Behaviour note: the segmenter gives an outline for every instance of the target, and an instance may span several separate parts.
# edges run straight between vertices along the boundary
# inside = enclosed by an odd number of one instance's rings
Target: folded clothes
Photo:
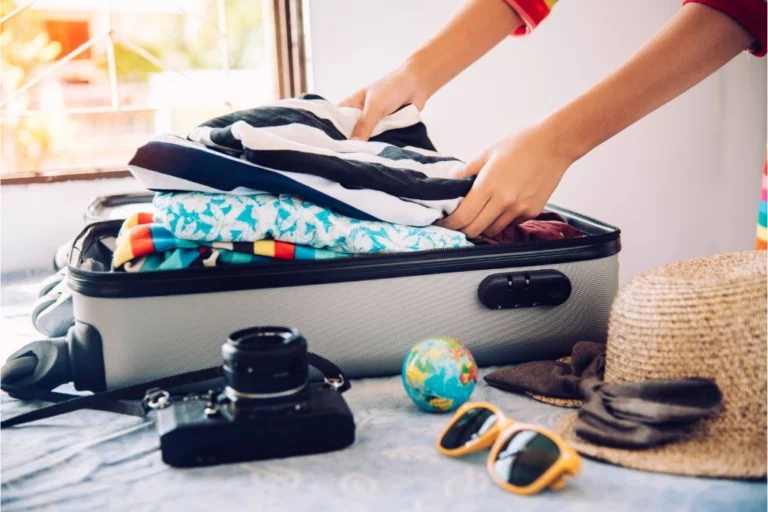
[[[680,439],[689,433],[694,423],[715,413],[720,407],[722,399],[721,391],[715,383],[706,379],[693,378],[677,380],[658,380],[621,384],[604,383],[592,377],[581,382],[582,394],[587,398],[578,412],[578,418],[574,424],[574,431],[581,437],[598,445],[626,448],[648,448]]]
[[[373,253],[415,251],[473,246],[462,233],[435,226],[421,227],[406,226],[376,221],[365,221],[348,217],[290,195],[257,194],[245,196],[189,192],[185,193],[160,193],[156,195],[154,220],[179,239],[206,242],[245,242],[268,238],[342,253]]]
[[[497,244],[516,243],[534,241],[568,239],[585,237],[587,235],[577,228],[566,223],[564,219],[558,214],[553,212],[544,212],[534,219],[518,224],[511,224],[494,237],[489,237],[482,235],[471,240],[474,244]]]
[[[157,191],[194,191],[242,194],[257,192],[298,195],[320,206],[363,220],[379,220],[414,226],[428,225],[454,211],[471,188],[474,178],[452,179],[451,175],[465,166],[460,160],[436,152],[416,107],[408,105],[381,119],[376,126],[369,141],[349,140],[350,136],[362,113],[360,109],[338,106],[316,95],[305,95],[298,99],[281,100],[255,109],[239,111],[210,120],[190,132],[188,141],[164,135],[140,148],[129,164],[129,169],[146,188]]]
[[[272,240],[260,240],[253,242],[230,243],[226,242],[201,242],[179,239],[163,226],[152,222],[152,214],[144,213],[131,215],[124,223],[117,240],[117,245],[113,254],[113,269],[129,272],[139,272],[180,269],[201,266],[265,263],[271,263],[276,260],[311,260],[343,258],[353,255],[324,250]]]
[[[580,384],[585,379],[597,377],[602,380],[605,363],[605,354],[606,346],[602,343],[585,341],[574,344],[570,362],[558,361],[534,361],[494,371],[485,376],[485,380],[490,386],[507,391],[532,393],[546,397],[577,399],[583,398]]]

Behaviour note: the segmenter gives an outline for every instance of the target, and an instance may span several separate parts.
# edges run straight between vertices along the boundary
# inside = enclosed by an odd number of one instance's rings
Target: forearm
[[[424,101],[461,72],[489,51],[523,23],[516,13],[502,0],[469,0],[438,34],[408,58],[404,65],[408,72],[416,76],[419,82]]]
[[[632,124],[686,91],[720,68],[751,44],[752,39],[748,32],[726,15],[700,4],[687,4],[628,62],[587,92],[549,117],[543,124],[554,133],[557,146],[568,158],[577,159]]]

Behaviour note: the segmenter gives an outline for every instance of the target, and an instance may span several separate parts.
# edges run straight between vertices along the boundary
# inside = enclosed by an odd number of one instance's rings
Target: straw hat
[[[574,448],[585,455],[627,467],[657,472],[718,477],[757,478],[766,476],[766,307],[766,252],[753,251],[708,257],[674,263],[645,273],[628,283],[618,294],[611,311],[606,354],[605,381],[612,383],[637,382],[654,379],[677,379],[692,377],[712,379],[722,389],[723,406],[720,412],[698,423],[688,438],[651,449],[639,450],[611,448],[595,445],[577,436],[573,429],[576,414],[564,418],[555,428]]]

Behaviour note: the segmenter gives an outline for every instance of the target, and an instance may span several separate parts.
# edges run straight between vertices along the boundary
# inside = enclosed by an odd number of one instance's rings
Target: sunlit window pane
[[[275,88],[265,28],[264,0],[40,0],[0,26],[0,129],[0,172],[6,174],[124,167],[136,148],[156,133],[183,134],[205,119],[235,108],[247,108],[275,98]],[[25,1],[0,0],[0,13],[5,16]],[[36,80],[34,86],[19,94],[20,89]]]

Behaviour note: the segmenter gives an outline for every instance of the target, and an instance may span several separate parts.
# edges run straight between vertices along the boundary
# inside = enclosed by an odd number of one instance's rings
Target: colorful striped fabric
[[[113,269],[129,272],[140,272],[166,270],[175,270],[197,266],[209,266],[239,264],[270,263],[276,260],[311,260],[345,258],[353,255],[272,240],[261,240],[254,242],[202,242],[179,239],[165,227],[152,221],[153,215],[149,213],[137,213],[126,219],[119,233],[115,250],[113,254]]]
[[[768,215],[767,211],[768,189],[768,156],[767,156],[764,164],[763,175],[759,208],[757,234],[757,242],[756,247],[760,250],[764,250],[768,249]]]

